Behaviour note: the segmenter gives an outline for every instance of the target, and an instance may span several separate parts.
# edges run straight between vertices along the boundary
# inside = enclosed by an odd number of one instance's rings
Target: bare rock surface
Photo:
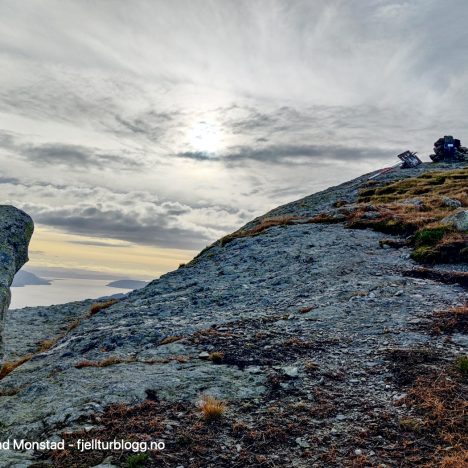
[[[4,316],[9,306],[11,297],[10,292],[10,286],[16,273],[28,260],[28,245],[34,228],[32,220],[26,213],[12,206],[6,205],[0,205],[0,363],[2,362],[3,352],[3,328]]]
[[[242,417],[245,424],[259,425],[265,406],[320,405],[329,409],[309,416],[301,434],[293,434],[296,443],[285,443],[272,455],[271,466],[341,466],[339,460],[350,453],[342,453],[328,464],[321,457],[331,445],[339,447],[365,428],[378,414],[404,414],[405,408],[394,404],[402,396],[387,355],[392,349],[429,347],[448,361],[466,350],[466,340],[447,341],[443,336],[431,336],[420,327],[433,312],[465,303],[465,290],[460,285],[404,276],[402,272],[416,266],[405,247],[394,249],[382,248],[378,242],[388,236],[371,230],[349,230],[341,224],[297,224],[273,227],[256,236],[236,238],[224,246],[217,243],[206,249],[189,264],[154,281],[94,315],[87,315],[91,300],[51,307],[28,308],[7,314],[5,353],[11,361],[34,351],[42,340],[59,337],[47,350],[34,353],[33,357],[0,380],[0,440],[11,438],[41,439],[81,428],[112,403],[136,404],[155,394],[159,400],[195,402],[202,392],[227,400],[231,416]],[[283,206],[264,216],[313,216],[330,209],[339,200],[356,201],[359,188],[370,174]],[[465,166],[424,164],[416,168],[396,171],[381,177],[382,182],[415,176],[428,171]],[[244,466],[234,462],[242,450],[230,439],[222,441],[233,454],[230,465],[217,461],[194,466]],[[355,445],[352,456],[366,455],[372,467],[382,462],[375,451]],[[0,466],[14,466],[19,455],[0,451]],[[210,359],[213,352],[223,353],[221,363]],[[242,229],[253,227],[262,218],[257,218]],[[311,447],[313,451],[304,459],[304,451]],[[329,407],[322,398],[326,393]]]

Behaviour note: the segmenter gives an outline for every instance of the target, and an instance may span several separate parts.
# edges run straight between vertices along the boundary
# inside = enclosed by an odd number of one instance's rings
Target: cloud
[[[174,156],[187,159],[198,161],[217,161],[221,160],[221,158],[215,154],[211,154],[207,152],[199,151],[185,151],[175,154]]]
[[[0,176],[0,184],[11,184],[15,185],[20,183],[20,179],[13,177],[8,177]]]
[[[31,146],[22,150],[22,156],[26,158],[34,164],[38,165],[63,166],[72,167],[76,169],[86,169],[91,167],[95,167],[101,169],[111,166],[123,169],[132,169],[138,166],[137,162],[133,160],[120,155],[115,155],[105,154],[96,150],[84,146],[61,144],[50,143],[38,146]]]
[[[78,240],[70,241],[70,243],[84,245],[102,247],[110,247],[115,248],[113,247],[123,248],[127,248],[131,245],[127,243],[112,243],[100,241],[92,241]]]
[[[90,236],[119,239],[138,244],[152,245],[160,247],[194,249],[202,247],[209,241],[208,230],[201,226],[183,227],[183,223],[169,223],[165,215],[153,216],[149,213],[138,213],[134,211],[118,207],[111,209],[98,208],[87,206],[76,206],[59,209],[60,208],[35,209],[30,206],[28,211],[33,213],[33,219],[38,223],[59,228],[72,233]]]
[[[246,217],[245,210],[197,201],[192,205],[176,201],[160,200],[150,193],[142,191],[119,192],[99,187],[72,187],[62,188],[51,186],[27,186],[14,186],[12,195],[16,198],[14,204],[31,215],[36,224],[56,228],[66,232],[96,238],[87,240],[77,240],[76,243],[104,247],[128,247],[130,243],[168,248],[191,249],[201,248],[242,224]],[[111,242],[104,239],[115,239],[126,242]]]
[[[271,164],[283,164],[287,165],[296,164],[309,164],[311,160],[320,160],[325,162],[333,160],[346,162],[350,162],[362,159],[372,159],[376,160],[391,155],[388,150],[384,150],[378,147],[365,147],[361,148],[351,147],[340,147],[332,144],[328,145],[298,145],[290,144],[288,145],[275,145],[256,148],[245,146],[234,148],[223,157],[215,156],[200,152],[184,152],[177,155],[179,157],[191,159],[198,161],[223,161],[227,166],[232,165],[247,161],[253,161]]]

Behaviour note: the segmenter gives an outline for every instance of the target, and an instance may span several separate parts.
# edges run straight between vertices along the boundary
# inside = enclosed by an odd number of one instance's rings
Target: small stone
[[[291,378],[297,378],[298,376],[298,369],[297,367],[287,366],[282,368],[283,373],[287,376]]]
[[[395,403],[397,403],[405,398],[408,395],[405,393],[403,393],[401,394],[392,395],[394,396],[392,398]]]
[[[363,454],[361,453],[363,453],[361,449],[357,449],[354,451],[355,455],[359,456]]]
[[[422,200],[417,198],[412,198],[404,201],[403,200],[403,204],[412,205],[420,209],[424,208],[424,204]]]
[[[337,414],[335,418],[336,419],[340,421],[345,420],[348,418],[343,414]]]
[[[307,441],[302,438],[299,437],[295,439],[297,445],[298,445],[302,448],[309,448],[310,446],[310,445]]]
[[[208,352],[204,351],[202,352],[197,356],[201,359],[207,359],[211,356],[210,355]]]
[[[444,197],[443,200],[443,205],[447,207],[454,208],[458,208],[462,206],[462,204],[459,200],[448,198],[450,197]]]
[[[403,290],[399,290],[393,295],[396,296],[400,296],[402,295],[404,291]]]

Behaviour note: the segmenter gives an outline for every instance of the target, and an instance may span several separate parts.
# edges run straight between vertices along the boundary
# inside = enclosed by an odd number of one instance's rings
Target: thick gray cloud
[[[20,179],[11,177],[6,177],[0,176],[0,184],[15,184],[15,185],[20,183]]]
[[[171,227],[162,218],[156,218],[144,220],[139,220],[134,213],[126,213],[120,210],[100,210],[96,208],[88,207],[80,210],[76,208],[57,210],[40,211],[35,214],[35,218],[39,223],[60,228],[73,233],[107,238],[124,239],[139,244],[155,245],[161,247],[167,247],[193,249],[202,247],[209,239],[200,233],[195,233],[191,230],[178,227]]]
[[[256,161],[268,164],[284,164],[286,165],[297,164],[303,165],[306,159],[309,165],[314,159],[323,161],[332,160],[347,162],[355,161],[360,159],[375,160],[387,157],[391,154],[388,150],[384,150],[378,147],[365,147],[361,148],[349,147],[339,147],[330,142],[330,145],[276,145],[257,148],[253,147],[243,146],[231,149],[226,155],[220,156],[213,156],[207,153],[201,152],[183,152],[175,156],[191,159],[198,161],[223,161],[227,166],[236,164],[240,164],[245,161]]]
[[[100,152],[84,146],[51,143],[38,146],[31,146],[23,149],[19,149],[23,157],[27,158],[30,162],[37,165],[54,167],[55,166],[65,166],[72,167],[76,169],[88,169],[91,167],[103,168],[110,167],[122,169],[130,169],[138,167],[137,161],[118,155],[104,154]]]
[[[127,243],[108,242],[99,239],[91,240],[77,239],[76,243],[106,247],[128,247],[129,243],[171,248],[199,249],[222,235],[233,226],[238,225],[249,217],[245,211],[211,203],[210,204],[198,202],[192,204],[161,200],[146,192],[137,191],[121,192],[95,187],[69,187],[65,190],[55,186],[14,185],[11,194],[15,199],[27,201],[15,204],[31,215],[36,223],[60,229],[68,233],[84,235],[98,238],[123,240]],[[7,198],[6,203],[13,202]],[[56,199],[60,203],[53,203]]]

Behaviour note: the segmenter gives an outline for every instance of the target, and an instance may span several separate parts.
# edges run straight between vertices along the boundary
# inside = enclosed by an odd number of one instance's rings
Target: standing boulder
[[[10,292],[10,286],[16,273],[28,260],[28,245],[34,229],[33,220],[24,212],[12,206],[6,205],[0,205],[0,363],[3,356],[3,323],[5,314],[9,306],[11,297]]]

